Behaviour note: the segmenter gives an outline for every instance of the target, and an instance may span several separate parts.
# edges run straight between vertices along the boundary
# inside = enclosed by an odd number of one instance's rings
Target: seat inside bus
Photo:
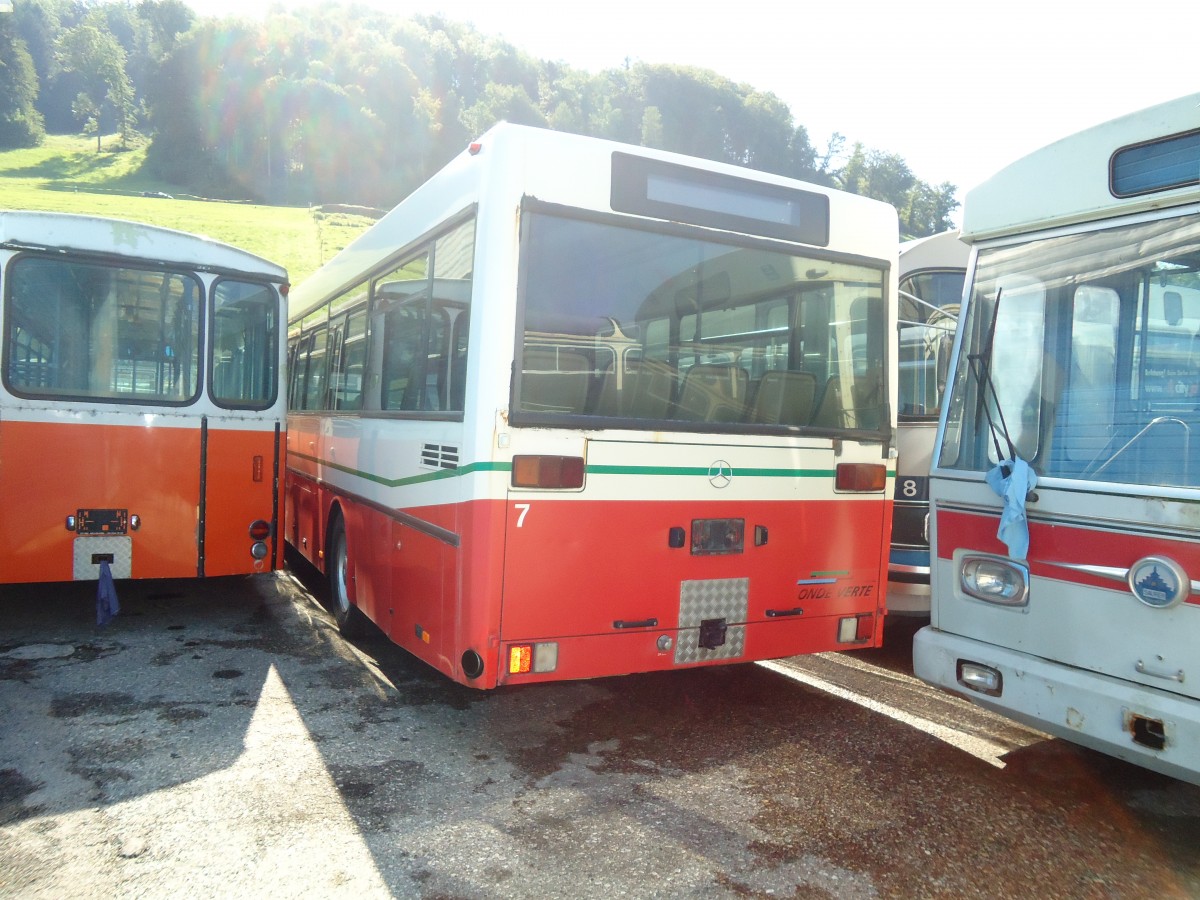
[[[748,415],[748,421],[755,424],[807,425],[812,417],[817,388],[817,379],[812,373],[794,371],[770,370],[764,373],[758,384]]]

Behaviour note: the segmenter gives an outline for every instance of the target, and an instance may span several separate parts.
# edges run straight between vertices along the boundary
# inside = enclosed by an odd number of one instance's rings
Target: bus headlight
[[[969,596],[990,603],[1012,607],[1020,607],[1028,605],[1028,569],[1025,565],[997,557],[966,555],[960,560],[959,571],[960,589]]]
[[[959,659],[956,665],[956,674],[958,683],[962,686],[971,690],[991,696],[1001,696],[1003,689],[1003,674],[998,670],[980,663]]]

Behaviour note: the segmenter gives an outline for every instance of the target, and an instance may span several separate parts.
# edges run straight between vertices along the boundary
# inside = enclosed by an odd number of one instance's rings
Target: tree
[[[180,0],[141,0],[137,5],[137,15],[149,25],[152,47],[156,57],[160,59],[174,49],[178,42],[179,36],[191,28],[195,20],[194,11]]]
[[[906,205],[898,207],[902,236],[916,238],[931,235],[947,230],[953,226],[951,216],[960,204],[953,198],[957,188],[952,183],[944,183],[937,188],[920,181],[910,190]]]
[[[133,89],[125,70],[126,52],[111,34],[103,32],[94,25],[84,24],[64,32],[59,43],[59,58],[64,70],[76,72],[83,78],[83,88],[72,107],[77,119],[83,120],[86,134],[94,128],[97,136],[97,153],[101,148],[100,118],[106,101],[114,110],[118,121],[118,128],[123,146],[127,143],[134,108]]]
[[[36,107],[38,84],[34,64],[24,42],[16,36],[7,21],[0,17],[0,149],[37,146],[44,137],[44,119]]]
[[[932,188],[915,178],[902,157],[857,146],[847,159],[842,136],[835,133],[821,152],[781,99],[702,68],[634,63],[592,74],[558,62],[534,60],[503,41],[439,15],[403,18],[377,9],[333,4],[293,10],[277,3],[263,20],[202,18],[182,32],[189,19],[179,0],[124,0],[125,11],[109,10],[105,19],[127,44],[127,72],[140,93],[139,70],[154,73],[145,86],[152,137],[146,164],[159,176],[224,196],[315,202],[358,200],[378,208],[395,204],[499,119],[677,151],[854,191],[894,204],[905,216],[905,229],[930,229],[954,210],[953,187]],[[93,25],[94,0],[22,0],[28,4],[48,4],[65,23],[69,4],[78,3],[86,22]],[[79,110],[92,120],[112,105],[90,92],[91,107],[81,99]],[[138,67],[142,45],[167,52],[153,67]],[[82,92],[84,76],[69,71],[57,80],[78,79],[71,96]],[[142,30],[128,19],[135,8]],[[103,95],[119,102],[119,90]]]
[[[462,113],[461,120],[468,133],[476,137],[498,122],[503,121],[546,128],[546,120],[520,85],[506,85],[489,83],[476,103]]]
[[[641,136],[641,146],[653,148],[663,148],[664,142],[662,116],[658,108],[654,106],[647,106],[643,113]]]

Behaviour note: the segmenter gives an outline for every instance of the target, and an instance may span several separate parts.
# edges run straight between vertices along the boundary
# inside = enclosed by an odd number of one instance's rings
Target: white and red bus
[[[917,633],[913,663],[919,676],[1041,730],[1172,776],[1200,783],[1200,339],[1200,94],[1103,123],[1013,163],[967,195],[962,236],[973,248],[972,266],[930,486],[934,558],[931,626]]]
[[[280,481],[287,402],[279,380],[284,358],[286,271],[250,253],[190,234],[120,220],[46,212],[0,211],[0,548],[0,584],[97,579],[104,562],[114,578],[174,578],[266,572],[282,563]]]
[[[954,230],[902,243],[899,250],[898,329],[898,413],[896,474],[887,602],[889,615],[928,615],[930,593],[928,475],[970,249]]]
[[[286,539],[330,578],[336,617],[347,632],[371,620],[393,640],[460,683],[478,688],[745,661],[880,644],[887,564],[895,388],[892,378],[897,225],[894,209],[877,202],[729,165],[545,130],[503,124],[491,130],[292,293]]]

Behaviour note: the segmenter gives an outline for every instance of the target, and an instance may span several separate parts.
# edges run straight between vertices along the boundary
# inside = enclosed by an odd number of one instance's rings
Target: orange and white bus
[[[453,679],[472,687],[613,675],[879,645],[886,582],[894,419],[896,215],[886,204],[745,169],[596,139],[502,124],[487,133],[291,294],[287,541],[329,577],[337,620],[349,632],[371,620],[396,642]]]
[[[284,357],[286,271],[250,253],[190,234],[120,220],[46,212],[0,211],[0,548],[0,584],[97,579],[105,562],[114,578],[169,578],[242,574],[270,570],[282,563],[280,482],[286,409],[280,378]]]
[[[1200,783],[1200,335],[1200,93],[1101,124],[1016,161],[966,196],[962,236],[974,252],[930,486],[933,556],[931,625],[916,634],[913,665],[918,676],[1044,731],[1175,777]]]

